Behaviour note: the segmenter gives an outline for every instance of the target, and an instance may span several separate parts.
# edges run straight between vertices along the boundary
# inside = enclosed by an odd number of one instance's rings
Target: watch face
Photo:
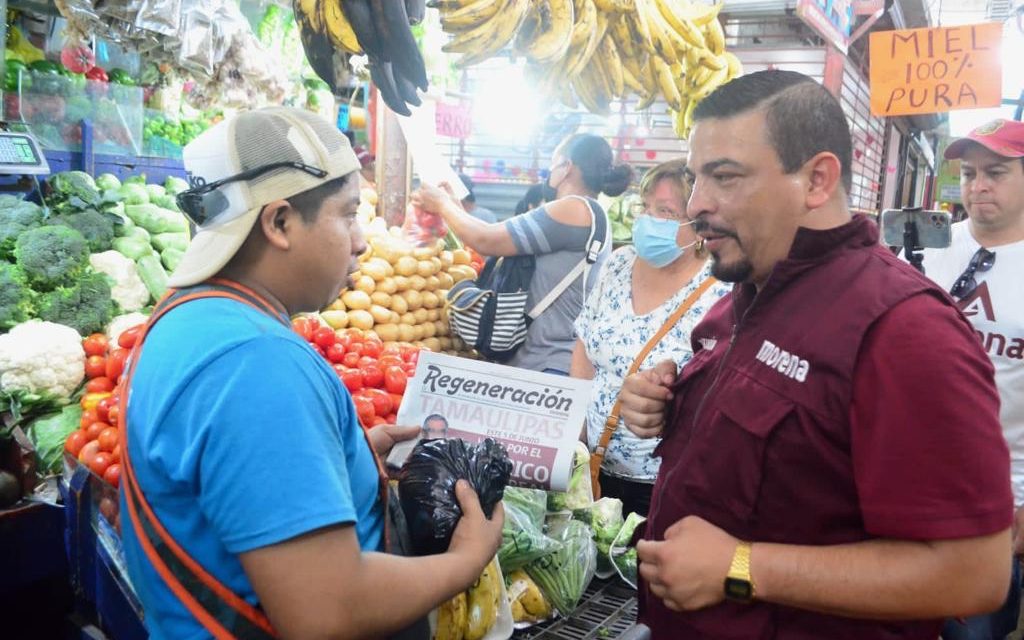
[[[751,583],[745,580],[726,577],[724,585],[724,589],[726,598],[737,601],[744,602],[748,602],[752,600],[753,596],[753,589]]]

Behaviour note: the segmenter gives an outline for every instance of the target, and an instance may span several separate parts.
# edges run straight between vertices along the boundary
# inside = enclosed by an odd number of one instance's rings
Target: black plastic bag
[[[455,484],[460,479],[466,479],[477,493],[485,515],[490,518],[497,503],[501,501],[512,471],[512,464],[503,446],[489,438],[474,446],[460,439],[444,439],[424,440],[418,443],[401,468],[398,481],[401,506],[408,523],[413,553],[418,556],[445,552],[448,548],[454,529],[462,515],[455,493]]]

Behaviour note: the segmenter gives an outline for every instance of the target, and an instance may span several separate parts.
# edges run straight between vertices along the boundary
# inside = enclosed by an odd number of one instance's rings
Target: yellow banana
[[[692,20],[681,13],[672,0],[649,0],[656,5],[655,9],[658,13],[672,29],[676,33],[691,46],[705,49],[704,38],[699,29]]]
[[[324,29],[323,17],[319,5],[321,0],[298,0],[296,4],[297,9],[303,16],[313,31],[322,33]]]
[[[470,588],[467,599],[468,611],[468,622],[465,635],[465,640],[481,640],[493,626],[496,620],[501,587],[498,583],[498,573],[497,562],[494,558],[485,568],[477,582]]]
[[[492,19],[503,4],[494,0],[477,0],[477,1],[450,12],[442,13],[441,18],[442,28],[448,32],[460,32],[475,28]]]
[[[713,71],[709,77],[700,84],[696,86],[690,94],[691,101],[701,101],[716,89],[727,81],[728,77],[728,67]]]
[[[693,125],[693,113],[698,104],[698,100],[690,98],[684,113],[683,121],[685,136],[688,137]]]
[[[614,39],[616,47],[620,55],[624,59],[631,58],[637,55],[637,51],[634,45],[633,38],[629,28],[627,16],[619,16],[609,23],[609,32]]]
[[[642,10],[643,0],[638,0],[634,11],[628,14],[631,28],[634,32],[638,41],[638,45],[645,49],[651,54],[658,54],[648,22],[647,14]]]
[[[607,110],[606,106],[603,106],[599,100],[595,88],[591,83],[587,73],[582,73],[572,79],[572,84],[578,98],[585,108],[592,113],[599,114],[605,114]]]
[[[571,44],[574,31],[575,12],[573,0],[539,0],[534,2],[527,17],[527,21],[533,20],[535,25],[533,31],[529,33],[526,25],[518,31],[516,47],[530,60],[542,64],[555,62],[565,56]]]
[[[445,52],[452,51],[465,53],[457,62],[457,66],[464,68],[480,62],[490,57],[508,44],[516,34],[526,15],[529,5],[529,0],[508,0],[502,3],[494,19],[488,21],[476,28],[460,34],[442,48]]]
[[[713,72],[706,67],[698,66],[696,68],[689,71],[688,73],[686,82],[689,88],[689,92],[691,94],[708,80]]]
[[[725,60],[705,49],[704,49],[699,52],[700,56],[700,65],[709,69],[716,71],[727,67],[727,64]]]
[[[463,640],[468,621],[467,600],[466,593],[462,592],[440,606],[438,610],[437,623],[434,640]]]
[[[676,44],[670,33],[671,29],[660,17],[657,9],[653,5],[653,0],[636,0],[637,14],[642,15],[650,34],[655,53],[671,64],[677,57]]]
[[[616,97],[620,97],[624,95],[624,80],[623,69],[620,56],[613,39],[607,32],[600,45],[600,54],[602,66],[608,75],[612,96]]]
[[[716,19],[708,23],[703,29],[704,38],[708,48],[714,55],[721,55],[725,50],[725,36],[723,27],[720,21]]]
[[[564,66],[567,77],[575,77],[591,59],[605,33],[608,23],[606,14],[597,11],[592,0],[583,0],[585,14],[593,15],[592,26],[588,34],[586,42],[583,46],[571,48]]]
[[[728,72],[727,76],[729,80],[733,79],[743,74],[743,67],[741,62],[736,55],[730,52],[725,52],[721,55],[725,60],[727,64]]]
[[[659,89],[669,105],[672,109],[679,110],[681,105],[682,99],[677,87],[669,66],[660,58],[656,56],[652,56],[653,66]]]
[[[684,16],[692,22],[694,26],[701,28],[717,18],[724,5],[724,1],[711,5],[707,5],[700,3],[689,2],[687,7],[681,9],[680,14]]]
[[[629,69],[629,68],[623,65],[621,70],[622,70],[624,93],[626,89],[642,96],[645,92],[643,85]]]
[[[362,48],[351,25],[342,11],[340,0],[321,0],[322,18],[326,32],[335,48],[351,54],[362,55]]]

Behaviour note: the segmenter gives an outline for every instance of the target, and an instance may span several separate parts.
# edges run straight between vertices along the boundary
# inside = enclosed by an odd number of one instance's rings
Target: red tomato
[[[368,398],[357,396],[354,399],[356,409],[359,420],[364,426],[370,426],[375,416],[375,412],[373,402]]]
[[[364,369],[368,367],[377,365],[377,360],[374,358],[367,355],[362,355],[359,360],[359,368]]]
[[[89,441],[97,440],[99,436],[103,431],[112,426],[104,421],[97,421],[84,428]]]
[[[89,466],[97,454],[101,453],[98,441],[93,440],[88,442],[81,448],[77,457],[80,463]]]
[[[343,365],[348,368],[357,368],[359,363],[360,354],[349,352],[351,353],[346,353],[342,361]]]
[[[341,344],[336,342],[336,343],[330,345],[326,350],[326,356],[329,361],[334,364],[342,363],[346,354],[345,347]]]
[[[351,337],[344,333],[338,334],[336,331],[336,343],[341,345],[345,348],[346,352],[351,343]]]
[[[108,410],[108,422],[114,426],[118,426],[119,414],[119,404],[113,401]]]
[[[118,428],[110,426],[101,431],[97,439],[100,444],[101,451],[112,452],[118,444],[119,436]]]
[[[403,396],[402,394],[397,394],[391,393],[392,403],[394,412],[396,413],[400,407],[402,402]]]
[[[316,330],[312,341],[326,351],[329,347],[337,342],[337,337],[334,330],[329,327],[321,327]]]
[[[380,416],[375,416],[372,420],[370,424],[371,428],[382,425],[388,424],[387,420]]]
[[[319,345],[314,343],[311,343],[312,348],[322,357],[326,359],[326,353],[324,349]]]
[[[365,335],[361,329],[355,328],[349,328],[345,330],[345,334],[349,337],[351,343],[361,343],[364,339]]]
[[[399,356],[386,355],[382,355],[378,360],[378,364],[381,368],[385,368],[389,366],[400,365],[398,366],[404,365],[403,359]]]
[[[115,462],[108,466],[103,475],[104,480],[116,488],[119,488],[121,472],[121,467],[119,463]]]
[[[408,377],[405,371],[399,366],[391,366],[384,369],[385,383],[385,387],[389,393],[404,394],[407,384]]]
[[[121,461],[121,446],[119,442],[112,451],[112,455],[116,463]]]
[[[125,349],[131,350],[135,345],[138,339],[139,335],[142,331],[145,325],[139,324],[121,333],[118,338],[118,346]]]
[[[103,356],[107,353],[109,342],[106,336],[101,333],[94,333],[83,340],[83,348],[87,356]]]
[[[359,370],[350,368],[341,374],[340,378],[345,387],[352,393],[359,391],[363,388],[363,375]]]
[[[383,348],[381,352],[380,356],[397,356],[400,360],[401,356],[401,352],[399,347],[392,345]]]
[[[89,410],[84,410],[80,422],[80,426],[83,430],[87,427],[94,422],[98,421],[98,416],[94,408]]]
[[[109,410],[111,406],[114,406],[111,398],[108,397],[101,400],[96,406],[96,410],[97,416],[100,421],[107,422],[109,421]]]
[[[98,476],[102,477],[110,465],[114,463],[111,454],[107,452],[100,451],[92,458],[91,462],[87,464],[90,470]]]
[[[383,349],[383,344],[379,339],[369,338],[363,343],[363,355],[369,356],[375,358],[379,357]]]
[[[67,438],[65,444],[65,451],[66,451],[73,456],[77,456],[85,445],[89,440],[85,430],[80,429],[71,433]]]
[[[113,350],[107,359],[105,376],[112,380],[117,381],[123,373],[125,364],[130,352],[128,349],[120,348]]]
[[[308,318],[296,318],[292,320],[293,330],[309,342],[313,342],[313,334],[315,329]]]
[[[96,355],[87,357],[85,365],[85,374],[88,379],[91,379],[105,376],[107,365],[107,361],[105,357],[100,355]]]
[[[114,382],[108,378],[104,374],[104,376],[97,377],[90,379],[86,386],[86,393],[107,392],[112,392],[114,389]]]
[[[387,424],[397,424],[397,415],[394,413],[387,415],[386,418]]]
[[[364,380],[365,387],[380,388],[384,385],[384,377],[383,370],[378,364],[374,363],[363,367],[362,371]]]
[[[403,360],[407,363],[414,364],[418,363],[420,352],[419,348],[412,348],[407,351],[403,353]]]
[[[376,416],[386,416],[393,411],[391,396],[386,391],[379,389],[366,389],[363,391],[364,397],[369,398],[373,403]]]
[[[417,366],[416,364],[405,364],[402,368],[405,372],[408,378],[412,378],[415,377],[416,370]]]
[[[347,349],[347,353],[353,353],[362,356],[365,347],[365,343],[360,341],[361,342],[351,342]]]

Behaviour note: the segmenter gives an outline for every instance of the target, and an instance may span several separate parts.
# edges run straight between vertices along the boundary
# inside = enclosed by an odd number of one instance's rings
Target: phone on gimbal
[[[887,209],[882,212],[881,219],[883,241],[887,246],[904,247],[908,242],[908,238],[916,238],[916,242],[909,240],[914,246],[907,247],[908,251],[930,248],[948,248],[952,242],[951,231],[952,217],[950,213],[939,210],[923,210],[919,209]]]

